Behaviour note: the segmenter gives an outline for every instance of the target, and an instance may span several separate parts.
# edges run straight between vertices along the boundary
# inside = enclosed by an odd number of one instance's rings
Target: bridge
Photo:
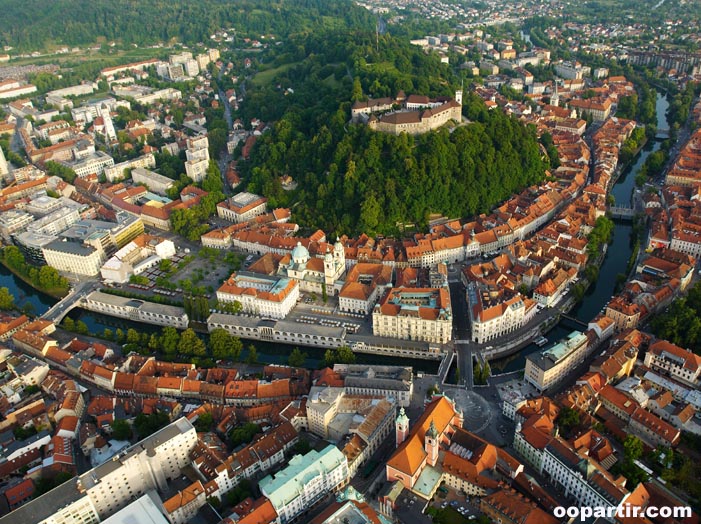
[[[664,128],[662,129],[657,129],[656,132],[655,138],[658,139],[666,139],[670,138],[670,129],[666,129]]]
[[[577,325],[584,327],[588,327],[588,324],[576,318],[564,313],[561,313],[560,316],[563,319],[565,319]]]
[[[612,206],[609,208],[609,212],[613,218],[618,219],[632,221],[635,215],[635,211],[633,208],[620,206]]]
[[[79,306],[83,298],[99,287],[99,283],[95,282],[82,282],[77,285],[71,290],[69,294],[43,314],[40,318],[59,324],[68,313],[74,308]]]

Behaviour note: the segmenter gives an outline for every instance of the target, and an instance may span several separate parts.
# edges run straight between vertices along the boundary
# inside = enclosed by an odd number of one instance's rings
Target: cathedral
[[[281,276],[285,276],[294,280],[298,283],[300,291],[319,294],[325,293],[330,296],[336,294],[336,284],[341,278],[345,271],[346,265],[344,248],[338,238],[332,250],[327,248],[323,258],[311,257],[309,251],[299,242],[289,255],[286,255],[280,260],[277,273]]]

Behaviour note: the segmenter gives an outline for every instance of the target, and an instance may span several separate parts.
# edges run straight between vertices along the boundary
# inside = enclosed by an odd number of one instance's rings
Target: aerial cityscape
[[[571,524],[698,524],[701,520],[701,13],[701,4],[688,0],[422,0],[145,0],[141,2],[0,0],[0,423],[0,524]]]

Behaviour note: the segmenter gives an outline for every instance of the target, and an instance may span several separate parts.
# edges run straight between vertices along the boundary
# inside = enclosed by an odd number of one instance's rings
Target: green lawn
[[[272,82],[273,79],[277,74],[285,71],[292,67],[294,67],[301,62],[292,62],[294,63],[284,64],[278,67],[265,70],[259,72],[253,77],[252,82],[254,85],[259,86],[266,85]]]

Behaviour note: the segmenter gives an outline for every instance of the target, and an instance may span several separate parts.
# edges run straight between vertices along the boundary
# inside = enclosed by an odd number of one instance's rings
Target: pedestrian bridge
[[[635,209],[628,207],[616,206],[612,206],[609,208],[609,212],[613,218],[617,219],[624,220],[632,221],[635,214]]]

